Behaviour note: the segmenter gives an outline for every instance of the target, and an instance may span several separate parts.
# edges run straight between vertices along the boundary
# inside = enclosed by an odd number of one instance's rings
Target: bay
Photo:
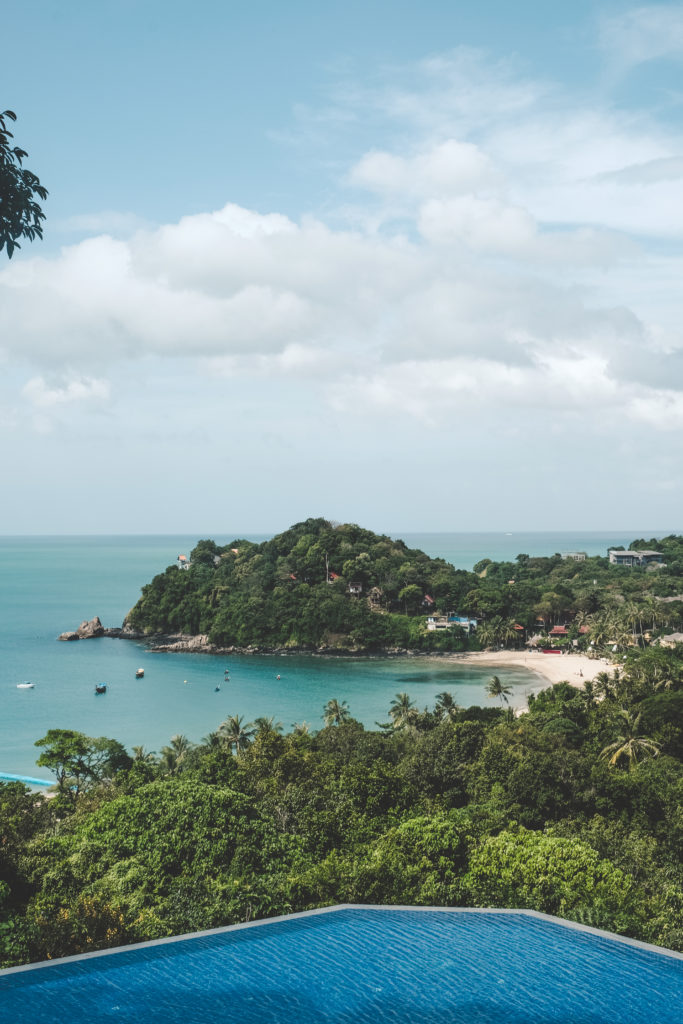
[[[224,658],[209,655],[148,653],[142,644],[106,639],[58,644],[58,633],[75,627],[84,619],[99,615],[105,625],[119,625],[139,595],[142,585],[193,548],[201,536],[1,537],[0,632],[0,772],[48,778],[35,764],[38,753],[33,743],[50,728],[74,728],[94,736],[105,735],[158,751],[177,732],[197,742],[229,715],[274,716],[288,730],[294,722],[308,721],[313,729],[321,727],[322,708],[329,698],[348,701],[351,713],[368,727],[387,719],[389,703],[398,691],[407,691],[420,707],[432,704],[439,691],[450,690],[460,705],[488,704],[483,690],[491,669],[449,664],[437,659],[391,659],[252,656]],[[482,558],[513,559],[517,553],[546,554],[568,550],[582,550],[603,554],[609,546],[629,543],[635,536],[655,537],[658,532],[640,530],[625,534],[464,534],[402,534],[407,543],[468,570]],[[535,675],[517,669],[498,672],[514,689],[516,702],[522,703],[526,692],[539,682]],[[95,697],[94,684],[107,682],[107,694]],[[35,683],[33,690],[17,690],[23,680]],[[235,535],[213,536],[219,544],[233,540]],[[145,668],[144,679],[134,679],[137,667]],[[265,535],[246,535],[246,539],[262,541]],[[228,667],[231,682],[224,684],[224,668]]]

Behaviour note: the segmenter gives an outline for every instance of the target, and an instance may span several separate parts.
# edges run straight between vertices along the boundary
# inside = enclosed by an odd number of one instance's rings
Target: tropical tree
[[[177,734],[171,738],[169,745],[161,748],[161,763],[163,767],[169,775],[174,775],[181,771],[183,762],[193,745],[185,735]]]
[[[346,701],[340,701],[336,699],[329,699],[323,710],[323,719],[325,726],[340,725],[350,719],[350,710]]]
[[[255,731],[257,736],[262,736],[272,734],[281,734],[283,731],[283,725],[281,721],[276,722],[273,715],[269,717],[261,716],[254,720]]]
[[[224,744],[235,754],[239,754],[248,747],[252,740],[254,735],[254,729],[250,726],[253,724],[244,722],[244,716],[233,715],[228,717],[219,727],[218,731]]]
[[[642,715],[626,708],[619,710],[619,715],[624,723],[616,740],[602,750],[600,756],[608,761],[610,767],[616,767],[623,758],[628,762],[628,770],[633,769],[639,761],[659,755],[660,745],[652,740],[639,734],[639,727]]]
[[[435,711],[438,717],[442,719],[447,718],[452,721],[462,709],[455,701],[451,693],[447,692],[442,692],[436,696]]]
[[[390,705],[389,714],[392,720],[394,729],[401,729],[413,724],[418,714],[417,708],[407,693],[404,692],[396,694]]]
[[[132,746],[133,757],[133,761],[139,763],[151,764],[155,762],[156,756],[154,752],[145,750],[144,746],[140,745]]]
[[[8,122],[16,122],[16,114],[9,109],[0,114],[0,252],[6,246],[8,257],[12,257],[15,248],[20,248],[17,238],[42,238],[43,233],[42,222],[45,216],[40,206],[35,200],[35,196],[44,201],[48,193],[34,173],[23,167],[23,160],[28,154],[20,148],[11,144],[13,135],[8,126]]]
[[[509,705],[508,697],[513,691],[512,687],[502,682],[497,675],[493,675],[486,686],[486,692],[488,697],[493,698],[499,698],[502,706],[504,702]]]

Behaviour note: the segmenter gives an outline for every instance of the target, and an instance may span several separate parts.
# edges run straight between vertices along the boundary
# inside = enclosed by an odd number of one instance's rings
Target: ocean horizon
[[[208,535],[202,533],[159,535],[0,536],[3,582],[0,592],[0,613],[4,627],[0,639],[0,773],[50,778],[34,764],[39,752],[33,744],[50,728],[72,728],[157,750],[178,732],[197,742],[232,713],[252,718],[273,715],[288,731],[294,722],[308,721],[313,729],[322,727],[322,707],[329,698],[347,699],[352,714],[369,727],[386,718],[390,701],[397,692],[407,691],[420,707],[431,704],[439,692],[451,689],[459,704],[487,704],[484,687],[491,673],[488,669],[434,662],[370,658],[313,658],[309,656],[247,656],[226,658],[202,654],[149,653],[143,643],[105,639],[59,644],[58,635],[97,615],[106,626],[118,626],[140,595],[142,586]],[[633,532],[457,533],[404,533],[402,539],[433,557],[441,557],[462,569],[471,569],[482,557],[512,561],[517,554],[544,555],[584,549],[588,555],[605,554],[609,546],[627,545],[636,538],[658,536],[656,531]],[[539,681],[531,673],[510,669],[504,673],[520,701]],[[271,534],[213,535],[218,544],[239,538],[262,542]],[[95,698],[94,685],[106,681],[108,693]],[[230,686],[222,686],[225,664],[230,664]],[[34,682],[34,690],[17,690],[17,683]],[[136,667],[145,667],[145,680],[135,680]]]

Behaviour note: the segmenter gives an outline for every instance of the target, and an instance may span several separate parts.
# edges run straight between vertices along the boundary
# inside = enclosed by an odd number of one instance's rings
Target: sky
[[[202,536],[278,531],[311,515],[356,522],[380,532],[683,529],[683,343],[681,297],[683,218],[683,3],[548,2],[349,0],[345,3],[187,0],[37,0],[4,10],[0,105],[17,113],[15,138],[48,191],[44,241],[26,242],[10,261],[0,253],[0,440],[3,466],[0,534],[195,533]]]

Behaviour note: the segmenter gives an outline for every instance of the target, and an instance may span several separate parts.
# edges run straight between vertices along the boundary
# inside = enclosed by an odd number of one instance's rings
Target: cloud
[[[373,97],[374,109],[400,124],[404,133],[395,145],[370,148],[352,162],[343,179],[343,198],[362,196],[353,219],[345,217],[342,202],[328,219],[249,210],[235,204],[115,238],[105,233],[65,248],[54,259],[24,259],[0,272],[0,331],[7,358],[30,369],[24,397],[41,415],[106,399],[104,378],[112,367],[181,363],[203,380],[268,379],[305,383],[316,402],[325,394],[331,407],[361,415],[413,416],[425,423],[456,423],[464,409],[472,419],[511,412],[519,426],[528,416],[577,417],[603,430],[602,410],[608,409],[614,421],[659,426],[653,410],[664,402],[667,423],[678,422],[678,395],[683,392],[683,340],[678,322],[678,263],[661,248],[667,238],[683,236],[683,209],[676,199],[683,141],[671,128],[604,104],[592,108],[546,83],[526,80],[511,63],[488,61],[473,51],[457,51],[414,68],[411,86],[389,84]],[[359,91],[348,98],[349,114],[360,118],[368,97]],[[64,366],[78,367],[80,375],[53,381]]]
[[[50,384],[41,376],[30,378],[22,389],[22,394],[34,407],[44,410],[48,410],[60,406],[91,401],[106,401],[109,397],[109,383],[105,380],[85,377],[75,378],[67,382]]]
[[[479,191],[497,183],[497,175],[489,158],[475,144],[449,139],[408,158],[382,151],[373,151],[364,155],[352,168],[349,177],[351,184],[389,195],[396,194],[404,196],[450,196]]]
[[[683,11],[679,5],[658,4],[637,7],[618,15],[606,15],[599,20],[599,38],[602,48],[620,65],[626,68],[659,58],[683,54]]]
[[[629,185],[649,185],[665,181],[680,180],[683,176],[683,157],[674,156],[651,160],[643,163],[633,164],[612,172],[606,172],[595,177],[594,181]]]

